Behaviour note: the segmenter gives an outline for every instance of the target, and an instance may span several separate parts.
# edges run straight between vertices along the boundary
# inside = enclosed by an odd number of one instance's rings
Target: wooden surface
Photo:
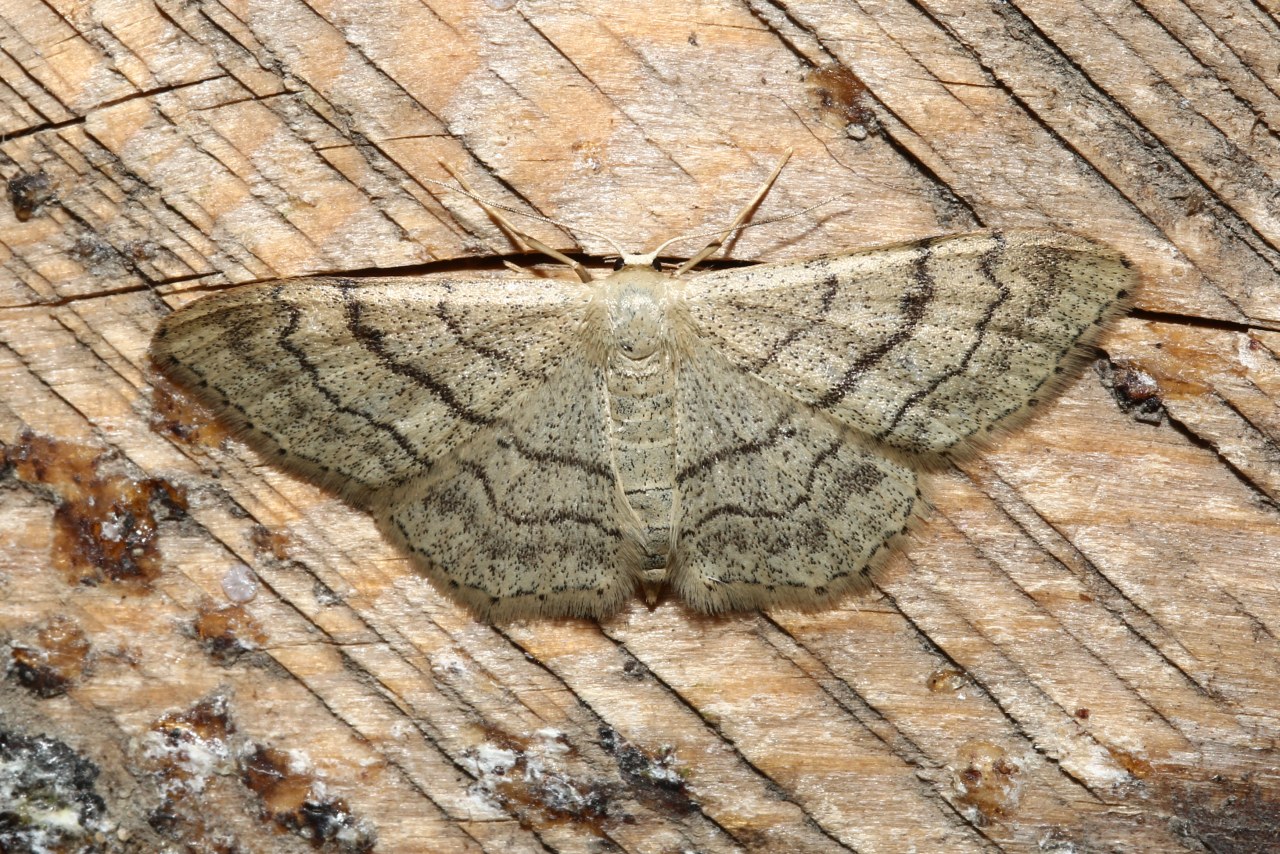
[[[1272,851],[1277,846],[1280,667],[1280,201],[1280,29],[1273,0],[754,2],[581,3],[546,0],[0,1],[0,171],[11,197],[0,209],[0,435],[8,465],[0,485],[0,630],[8,672],[0,687],[0,751],[60,743],[82,820],[62,830],[55,850],[204,851],[799,851]],[[1144,275],[1136,310],[1104,345],[1106,358],[1025,428],[931,485],[935,510],[871,595],[829,612],[698,618],[672,603],[633,606],[608,623],[546,622],[492,629],[450,605],[379,539],[369,518],[263,464],[155,378],[144,357],[151,330],[171,307],[235,283],[322,272],[487,269],[509,246],[468,200],[432,195],[444,159],[501,202],[615,236],[632,251],[724,222],[788,145],[797,151],[760,219],[841,197],[818,211],[746,232],[730,249],[733,259],[787,259],[981,227],[1051,224],[1107,240],[1130,256]],[[530,230],[560,248],[574,245],[567,233],[536,224]]]

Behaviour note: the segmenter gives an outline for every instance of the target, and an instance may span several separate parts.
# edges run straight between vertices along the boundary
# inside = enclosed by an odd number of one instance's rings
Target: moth
[[[1120,253],[1083,237],[1046,230],[983,231],[832,256],[692,274],[744,221],[777,178],[786,157],[727,229],[674,271],[661,268],[657,250],[640,256],[622,253],[613,273],[602,276],[517,230],[499,211],[464,188],[509,233],[572,268],[578,278],[332,277],[272,281],[206,297],[164,318],[151,344],[155,365],[222,416],[261,456],[363,508],[439,589],[484,619],[608,615],[640,591],[651,604],[667,590],[700,612],[779,607],[817,609],[863,587],[921,506],[918,476],[1018,419],[1060,387],[1125,300],[1137,277]]]

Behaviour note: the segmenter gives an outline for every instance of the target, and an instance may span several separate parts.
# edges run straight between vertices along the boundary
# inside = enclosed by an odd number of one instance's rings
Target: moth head
[[[636,254],[622,253],[613,261],[613,270],[617,272],[629,268],[646,268],[661,271],[662,267],[657,258],[657,251],[644,254]]]

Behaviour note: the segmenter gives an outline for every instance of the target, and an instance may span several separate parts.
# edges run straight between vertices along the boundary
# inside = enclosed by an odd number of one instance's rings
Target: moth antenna
[[[733,233],[739,229],[744,221],[754,210],[773,185],[792,153],[793,149],[787,148],[770,175],[734,219],[729,226],[691,258],[676,269],[672,275],[678,276],[688,271],[716,252]],[[668,241],[652,253],[655,257],[659,251],[674,241]]]
[[[460,186],[455,187],[447,183],[424,177],[422,181],[465,196],[477,203],[495,222],[508,238],[523,251],[534,250],[569,266],[583,283],[594,280],[588,269],[579,262],[550,247],[519,229],[500,212],[504,212],[549,224],[573,234],[579,233],[600,239],[608,244],[620,255],[625,254],[617,241],[605,234],[584,228],[571,226],[546,216],[529,213],[485,199],[472,189],[453,167],[441,160],[440,164]]]
[[[497,213],[496,208],[502,208],[514,213],[513,210],[483,199],[476,194],[451,165],[439,160],[439,165],[460,185],[461,189],[452,186],[432,179],[423,179],[429,182],[466,196],[478,203],[495,222],[507,238],[519,249],[523,252],[533,251],[533,247],[525,241],[522,233],[513,227],[507,218]]]
[[[829,197],[819,202],[804,208],[787,213],[741,224],[735,229],[740,232],[748,229],[776,223],[804,216],[813,211],[852,194],[852,192],[846,192]],[[716,230],[707,232],[698,232],[674,237],[664,242],[650,254],[655,256],[659,255],[669,245],[687,240],[709,238],[722,233]]]

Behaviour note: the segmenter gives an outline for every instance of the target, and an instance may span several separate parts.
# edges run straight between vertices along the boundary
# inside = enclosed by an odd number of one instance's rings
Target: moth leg
[[[581,263],[546,245],[535,238],[519,230],[500,211],[489,204],[472,189],[448,164],[441,164],[458,183],[470,198],[476,202],[499,226],[508,237],[523,250],[533,249],[569,266],[582,282],[587,283],[594,281],[590,271]]]
[[[792,154],[792,149],[788,148],[780,159],[771,174],[741,210],[726,230],[691,258],[674,271],[674,276],[679,276],[690,270],[717,251],[733,232],[737,230],[769,191]]]
[[[507,269],[518,274],[530,277],[536,277],[536,274],[530,269],[526,268],[504,259],[503,262],[503,266]]]

